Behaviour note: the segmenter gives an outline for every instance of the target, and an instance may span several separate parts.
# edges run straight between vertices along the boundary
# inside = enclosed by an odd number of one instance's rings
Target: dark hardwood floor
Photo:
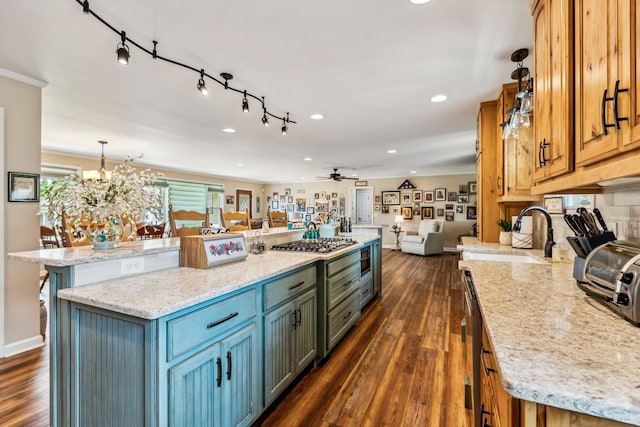
[[[434,426],[461,427],[467,425],[470,414],[464,408],[463,369],[463,350],[460,338],[460,321],[462,317],[462,287],[457,269],[457,254],[423,257],[383,250],[383,297],[369,304],[357,324],[331,354],[323,365],[309,370],[286,394],[279,402],[254,424],[268,426]],[[49,403],[48,380],[48,346],[0,361],[0,426],[47,426]]]

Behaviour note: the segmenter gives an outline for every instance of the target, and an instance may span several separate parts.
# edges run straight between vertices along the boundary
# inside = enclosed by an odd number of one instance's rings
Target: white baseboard
[[[6,345],[4,349],[4,356],[7,357],[11,356],[30,350],[40,347],[44,345],[43,338],[41,335],[36,335],[36,336]]]

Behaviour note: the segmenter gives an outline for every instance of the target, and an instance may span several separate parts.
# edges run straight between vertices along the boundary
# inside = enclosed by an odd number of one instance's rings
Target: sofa
[[[406,232],[402,240],[401,247],[402,252],[420,255],[442,254],[444,246],[444,236],[445,220],[423,219],[419,225],[417,233],[413,232]]]

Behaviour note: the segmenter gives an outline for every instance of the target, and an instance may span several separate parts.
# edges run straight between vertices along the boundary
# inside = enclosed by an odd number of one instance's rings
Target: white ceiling
[[[202,97],[195,88],[199,74],[151,58],[132,45],[130,65],[118,65],[115,52],[119,37],[90,15],[85,15],[76,0],[2,0],[0,7],[0,68],[49,83],[43,91],[42,150],[98,158],[100,149],[97,140],[107,139],[106,156],[113,161],[145,154],[135,163],[207,174],[270,182],[295,182],[326,175],[336,166],[345,175],[356,174],[362,179],[419,175],[475,173],[475,127],[479,102],[497,98],[499,85],[508,82],[515,65],[509,60],[511,52],[522,47],[532,48],[533,34],[529,0],[434,0],[420,7],[405,0],[325,0],[321,1],[279,0],[262,1],[170,0],[90,0],[91,9],[127,36],[151,50],[153,40],[159,41],[157,53],[216,75],[225,71],[233,74],[232,86],[266,97],[267,109],[279,116],[289,112],[296,125],[290,125],[287,136],[280,135],[281,124],[272,119],[270,128],[262,127],[260,104],[251,101],[249,114],[241,112],[241,96],[208,81],[209,97]],[[442,92],[449,97],[445,103],[431,103],[428,98]],[[318,121],[309,119],[311,113],[322,113],[326,119]],[[232,135],[221,131],[227,126],[238,130]],[[533,68],[531,54],[524,64]]]

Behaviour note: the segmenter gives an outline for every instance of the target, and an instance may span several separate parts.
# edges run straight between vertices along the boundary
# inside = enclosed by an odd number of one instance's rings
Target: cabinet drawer
[[[359,263],[357,265],[353,265],[341,271],[327,280],[327,302],[328,306],[326,310],[330,310],[338,304],[350,293],[359,287],[360,283],[360,268]]]
[[[328,329],[329,333],[328,338],[328,350],[332,349],[339,340],[345,335],[348,330],[355,322],[360,315],[359,302],[359,292],[355,291],[350,295],[332,311],[328,315]]]
[[[344,269],[354,264],[360,265],[360,251],[356,251],[356,252],[346,255],[339,259],[328,263],[327,268],[327,277],[330,277]]]
[[[249,291],[210,305],[171,320],[167,321],[167,355],[168,361],[208,341],[255,316],[257,312],[256,301],[256,291],[253,289]]]
[[[360,279],[360,306],[361,308],[371,300],[373,296],[373,277],[371,272]]]
[[[295,273],[291,274],[269,283],[264,286],[264,309],[267,310],[285,301],[290,298],[298,295],[315,285],[316,281],[316,267],[313,265]]]

